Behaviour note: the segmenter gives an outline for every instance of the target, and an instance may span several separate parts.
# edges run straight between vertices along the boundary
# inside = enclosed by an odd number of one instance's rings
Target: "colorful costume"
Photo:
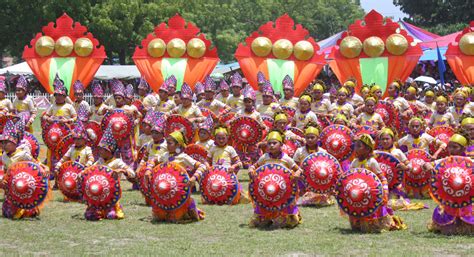
[[[14,98],[13,105],[14,109],[17,114],[18,115],[22,115],[25,119],[26,126],[28,131],[31,133],[33,133],[32,125],[35,119],[37,113],[37,109],[35,104],[31,96],[27,95],[22,100],[17,97]],[[28,84],[26,78],[21,75],[19,77],[16,85],[16,89],[21,89],[25,91],[26,92],[28,92],[28,88],[27,90]]]

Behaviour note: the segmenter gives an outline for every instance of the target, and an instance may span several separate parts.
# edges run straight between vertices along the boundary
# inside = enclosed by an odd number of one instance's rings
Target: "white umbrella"
[[[414,81],[423,82],[431,84],[436,84],[437,82],[434,78],[426,76],[421,76],[417,77]]]

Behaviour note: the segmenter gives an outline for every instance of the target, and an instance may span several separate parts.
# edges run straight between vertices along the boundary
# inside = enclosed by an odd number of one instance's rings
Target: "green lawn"
[[[0,255],[57,255],[61,256],[78,255],[86,256],[97,255],[126,255],[131,256],[144,255],[167,256],[288,256],[338,255],[405,256],[422,256],[473,255],[474,247],[474,238],[470,237],[454,236],[450,237],[433,234],[427,231],[426,225],[430,219],[434,204],[431,200],[422,201],[429,205],[430,209],[420,211],[398,212],[408,225],[408,230],[375,234],[365,234],[353,233],[350,229],[348,220],[341,216],[337,207],[315,208],[306,207],[300,208],[303,218],[303,224],[292,230],[276,230],[268,231],[249,228],[247,224],[252,214],[252,208],[250,204],[234,206],[210,206],[198,204],[206,213],[206,220],[189,224],[175,224],[151,223],[151,209],[143,204],[143,199],[138,191],[130,191],[130,184],[125,180],[122,185],[124,190],[122,200],[126,217],[124,220],[91,222],[84,220],[83,215],[86,206],[76,203],[64,203],[60,191],[54,191],[54,199],[46,205],[39,219],[12,221],[0,217]],[[241,173],[240,177],[246,187],[248,183],[245,175]],[[200,204],[199,195],[193,196]]]

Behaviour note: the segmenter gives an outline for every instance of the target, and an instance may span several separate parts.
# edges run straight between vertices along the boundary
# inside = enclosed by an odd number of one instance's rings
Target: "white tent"
[[[94,78],[102,80],[106,80],[115,78],[120,79],[127,79],[140,78],[140,73],[135,65],[101,65],[99,69],[95,75]],[[0,70],[0,74],[26,75],[34,75],[30,68],[26,62],[23,62],[18,64],[13,65]]]

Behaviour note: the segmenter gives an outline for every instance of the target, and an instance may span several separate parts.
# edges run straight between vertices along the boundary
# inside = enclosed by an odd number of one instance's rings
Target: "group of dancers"
[[[410,202],[409,198],[424,198],[432,196],[429,182],[421,186],[403,181],[394,186],[389,186],[389,180],[374,155],[384,151],[397,159],[396,172],[406,172],[417,169],[434,174],[440,162],[446,157],[461,156],[466,160],[474,158],[474,88],[462,85],[449,95],[398,81],[390,83],[385,94],[379,85],[365,85],[356,93],[357,81],[347,80],[337,87],[327,87],[323,81],[315,80],[298,98],[294,94],[294,83],[289,75],[282,80],[282,93],[274,91],[273,86],[262,73],[257,74],[258,90],[246,84],[238,72],[230,76],[230,83],[224,79],[217,82],[208,76],[192,90],[186,82],[179,86],[174,76],[168,77],[157,92],[153,92],[145,80],[140,79],[136,98],[134,86],[115,79],[109,82],[112,96],[106,97],[102,85],[97,81],[91,82],[93,102],[90,106],[84,99],[84,85],[78,80],[73,85],[73,99],[58,76],[55,80],[51,106],[44,113],[39,114],[32,97],[28,95],[28,81],[21,75],[15,82],[16,97],[13,102],[6,98],[7,88],[4,80],[0,80],[0,110],[6,121],[3,127],[2,142],[4,176],[0,186],[6,191],[2,209],[4,217],[14,219],[38,216],[46,200],[30,209],[20,205],[8,195],[20,192],[23,184],[11,184],[11,172],[17,163],[34,162],[50,183],[60,188],[58,175],[64,164],[74,162],[87,171],[94,167],[105,167],[117,178],[124,177],[143,193],[146,203],[151,206],[153,218],[158,221],[183,223],[202,220],[206,216],[192,197],[184,196],[172,208],[151,195],[151,189],[174,198],[168,189],[177,183],[175,176],[160,176],[160,172],[168,168],[187,171],[180,190],[202,190],[202,180],[209,174],[220,169],[234,177],[240,172],[247,171],[251,182],[248,193],[237,180],[233,199],[224,204],[253,204],[254,214],[250,221],[250,227],[294,228],[303,221],[298,206],[310,205],[327,206],[337,204],[349,219],[352,229],[367,232],[407,229],[407,224],[393,211],[425,209],[423,204]],[[351,154],[335,161],[340,166],[337,176],[342,177],[362,171],[381,183],[380,200],[375,209],[367,215],[353,215],[344,208],[342,201],[355,201],[358,195],[336,196],[341,187],[323,193],[308,189],[306,159],[319,154],[333,158],[334,153],[324,147],[320,137],[329,128],[351,131]],[[470,193],[471,201],[458,212],[440,200],[429,226],[430,230],[448,234],[474,234],[474,216],[472,212],[472,189]],[[71,144],[61,144],[68,149],[55,149],[55,145],[48,145],[46,160],[39,160],[31,141],[25,138],[25,134],[33,132],[32,124],[37,115],[41,115],[42,130],[51,130],[51,124],[66,127]],[[125,217],[124,210],[118,199],[105,208],[88,203],[85,212],[86,220],[121,219]],[[259,176],[265,168],[272,174],[272,167],[285,170],[291,182],[258,188]],[[282,192],[294,183],[297,187],[292,197],[279,208],[268,208],[258,202],[259,190],[264,190],[268,198],[285,197]],[[241,142],[232,127],[242,116],[251,120],[247,133],[263,135],[256,142],[246,144]],[[406,153],[414,149],[432,153],[420,167],[413,167]],[[454,132],[444,141],[425,132],[436,127],[446,127]],[[191,124],[192,132],[187,128],[170,129],[170,117],[181,117]],[[393,109],[391,123],[377,111],[377,106],[382,102]],[[109,119],[114,114],[123,114],[132,123],[120,126]],[[191,144],[205,151],[204,158],[199,159],[186,151]],[[88,123],[103,124],[99,133],[88,128]],[[206,197],[202,196],[202,204],[222,203]],[[76,200],[65,195],[65,200],[84,202],[84,191]],[[86,176],[79,171],[78,177]],[[470,162],[471,176],[473,167]],[[99,189],[91,187],[94,192]]]

